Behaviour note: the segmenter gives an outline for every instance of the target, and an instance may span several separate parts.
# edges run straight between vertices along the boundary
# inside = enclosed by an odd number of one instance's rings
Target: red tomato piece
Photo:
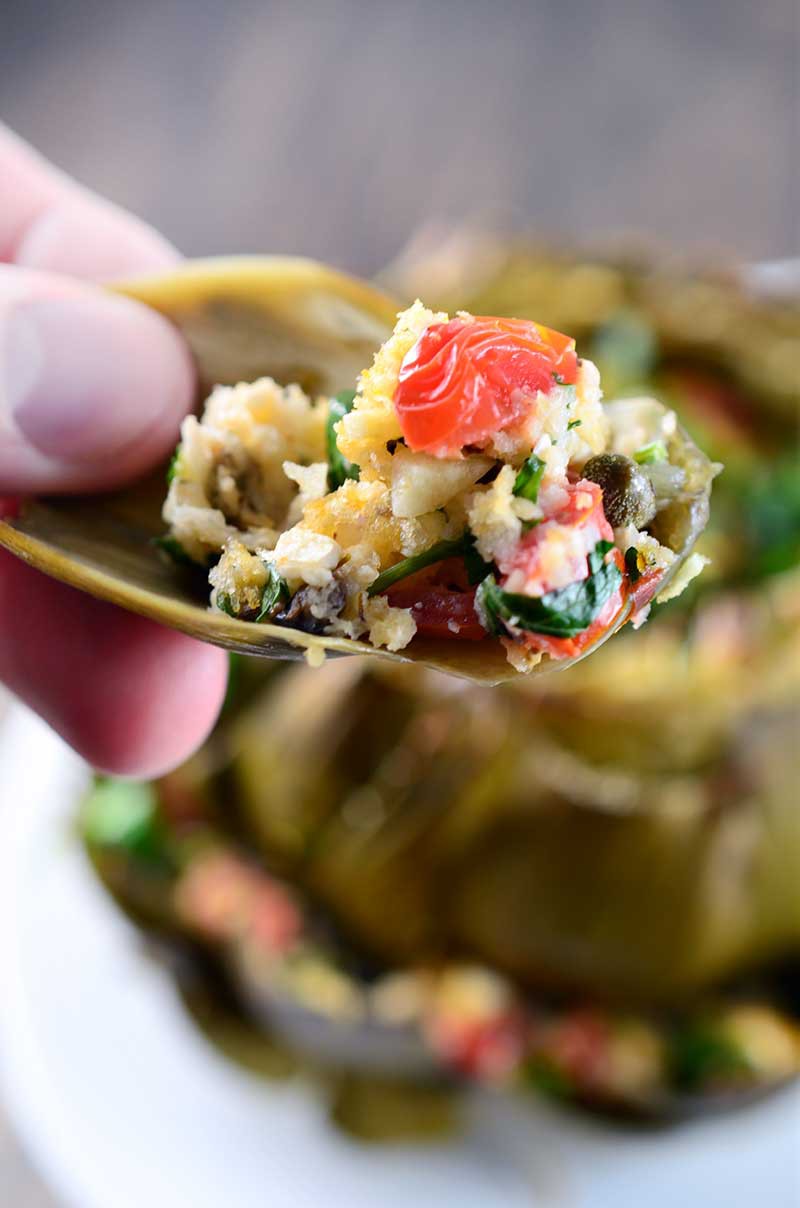
[[[566,582],[577,582],[588,576],[588,555],[600,540],[613,541],[613,531],[604,514],[601,488],[594,482],[582,480],[565,487],[567,497],[564,505],[542,524],[534,527],[520,541],[509,564],[500,568],[507,573],[500,584],[509,590],[535,596],[543,595]],[[565,562],[569,572],[565,576]],[[557,572],[558,582],[553,581]]]
[[[468,584],[463,563],[460,559],[448,559],[401,581],[385,593],[392,607],[410,608],[417,625],[417,634],[422,637],[455,639],[465,641],[480,641],[488,637],[475,612],[475,588]]]
[[[485,444],[495,433],[512,427],[525,416],[528,402],[540,391],[546,394],[557,384],[575,384],[578,364],[573,339],[530,321],[476,316],[472,321],[458,318],[428,327],[402,361],[394,402],[405,441],[413,451],[425,451],[438,456],[456,456],[464,446]]]
[[[454,639],[464,641],[481,641],[487,637],[487,633],[478,619],[475,609],[475,589],[459,591],[441,587],[430,587],[415,593],[408,588],[404,591],[397,587],[387,593],[390,603],[398,608],[410,608],[417,625],[417,635],[422,637]]]
[[[596,643],[617,620],[628,596],[628,583],[622,552],[617,549],[612,551],[612,558],[624,576],[619,587],[607,601],[595,619],[586,630],[572,638],[558,638],[543,634],[523,633],[519,640],[530,649],[547,654],[554,659],[574,658]]]
[[[642,575],[631,588],[632,608],[632,615],[644,609],[652,600],[659,588],[664,574],[662,569],[647,572]]]

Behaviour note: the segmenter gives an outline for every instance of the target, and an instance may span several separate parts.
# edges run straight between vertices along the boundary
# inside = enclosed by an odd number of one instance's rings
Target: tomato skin
[[[631,588],[632,614],[639,612],[650,603],[659,589],[664,573],[662,569],[650,571],[642,575]]]
[[[530,530],[521,540],[508,564],[501,567],[505,574],[500,585],[510,590],[536,596],[543,595],[560,585],[552,579],[556,569],[562,586],[565,561],[569,567],[568,582],[575,582],[588,577],[587,557],[599,540],[613,541],[613,531],[604,514],[601,487],[587,479],[566,486],[567,498],[563,506],[543,523]]]
[[[471,320],[458,318],[428,326],[403,360],[393,401],[408,448],[444,457],[456,457],[464,446],[485,444],[495,433],[513,426],[527,412],[529,400],[539,392],[549,393],[556,383],[573,385],[577,377],[577,359],[573,339],[529,321],[478,316]]]
[[[449,559],[407,578],[388,590],[386,596],[393,607],[410,608],[417,625],[417,636],[467,641],[481,641],[489,637],[478,619],[475,609],[475,588],[468,584],[461,559]]]
[[[399,589],[391,589],[387,595],[392,606],[410,609],[417,625],[417,636],[462,641],[482,641],[488,637],[475,612],[475,589],[457,591],[441,587],[431,587],[418,593],[404,592]]]
[[[529,531],[517,547],[506,574],[499,581],[504,588],[537,596],[555,589],[548,581],[547,556],[554,546],[557,557],[562,553],[565,529],[568,537],[580,536],[580,540],[570,551],[570,582],[577,582],[589,576],[588,555],[599,541],[613,541],[613,531],[604,514],[601,488],[593,482],[582,480],[566,487],[567,495],[560,509],[544,524]],[[419,636],[464,641],[480,641],[488,637],[475,612],[475,588],[468,584],[463,560],[454,558],[425,569],[395,585],[385,593],[392,606],[411,609]],[[618,587],[586,630],[571,638],[561,638],[522,630],[503,642],[514,641],[533,651],[544,653],[556,660],[577,657],[599,640],[616,623],[630,596],[634,612],[646,605],[655,593],[662,575],[660,571],[643,575],[635,586],[631,585],[622,552],[614,547],[608,555],[623,576]]]
[[[608,600],[590,626],[581,633],[572,638],[557,638],[547,635],[524,632],[520,634],[519,641],[530,649],[539,652],[545,653],[555,660],[577,657],[600,639],[607,630],[616,622],[629,594],[629,586],[622,553],[615,548],[610,555],[623,576],[621,584]]]

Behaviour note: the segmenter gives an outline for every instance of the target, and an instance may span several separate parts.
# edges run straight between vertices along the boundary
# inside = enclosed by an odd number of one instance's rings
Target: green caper
[[[631,524],[640,529],[647,525],[654,517],[656,510],[656,502],[653,488],[648,478],[634,461],[624,455],[615,453],[607,453],[594,456],[587,461],[583,470],[583,477],[598,484],[603,491],[603,508],[609,523],[615,528]]]

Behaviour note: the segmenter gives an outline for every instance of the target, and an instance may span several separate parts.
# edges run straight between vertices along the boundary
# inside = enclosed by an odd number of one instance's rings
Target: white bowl
[[[519,1104],[479,1093],[468,1098],[464,1139],[444,1145],[365,1147],[345,1138],[328,1124],[322,1103],[303,1079],[277,1087],[242,1072],[210,1048],[182,1011],[168,975],[147,958],[136,935],[95,882],[71,829],[77,797],[88,780],[85,767],[31,714],[15,708],[0,733],[0,766],[4,788],[0,820],[0,1075],[3,1094],[24,1142],[56,1194],[72,1208],[216,1208],[442,1208],[677,1208],[750,1208],[758,1202],[779,1208],[800,1206],[800,1091],[792,1089],[735,1114],[662,1131],[635,1131],[571,1115],[542,1103]]]

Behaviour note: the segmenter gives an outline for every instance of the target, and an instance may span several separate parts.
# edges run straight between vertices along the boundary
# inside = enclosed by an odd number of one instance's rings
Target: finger
[[[93,280],[107,280],[161,269],[174,263],[179,257],[174,248],[145,223],[80,186],[51,165],[0,123],[0,260]]]
[[[99,490],[131,481],[162,459],[177,441],[180,422],[193,403],[194,376],[188,351],[172,325],[147,307],[83,283],[30,270],[0,265],[0,493],[65,492]]]
[[[227,666],[224,652],[124,612],[41,575],[5,552],[0,550],[0,635],[13,634],[13,641],[0,640],[0,679],[95,767],[116,775],[158,776],[181,762],[205,739],[215,721],[224,696]]]

